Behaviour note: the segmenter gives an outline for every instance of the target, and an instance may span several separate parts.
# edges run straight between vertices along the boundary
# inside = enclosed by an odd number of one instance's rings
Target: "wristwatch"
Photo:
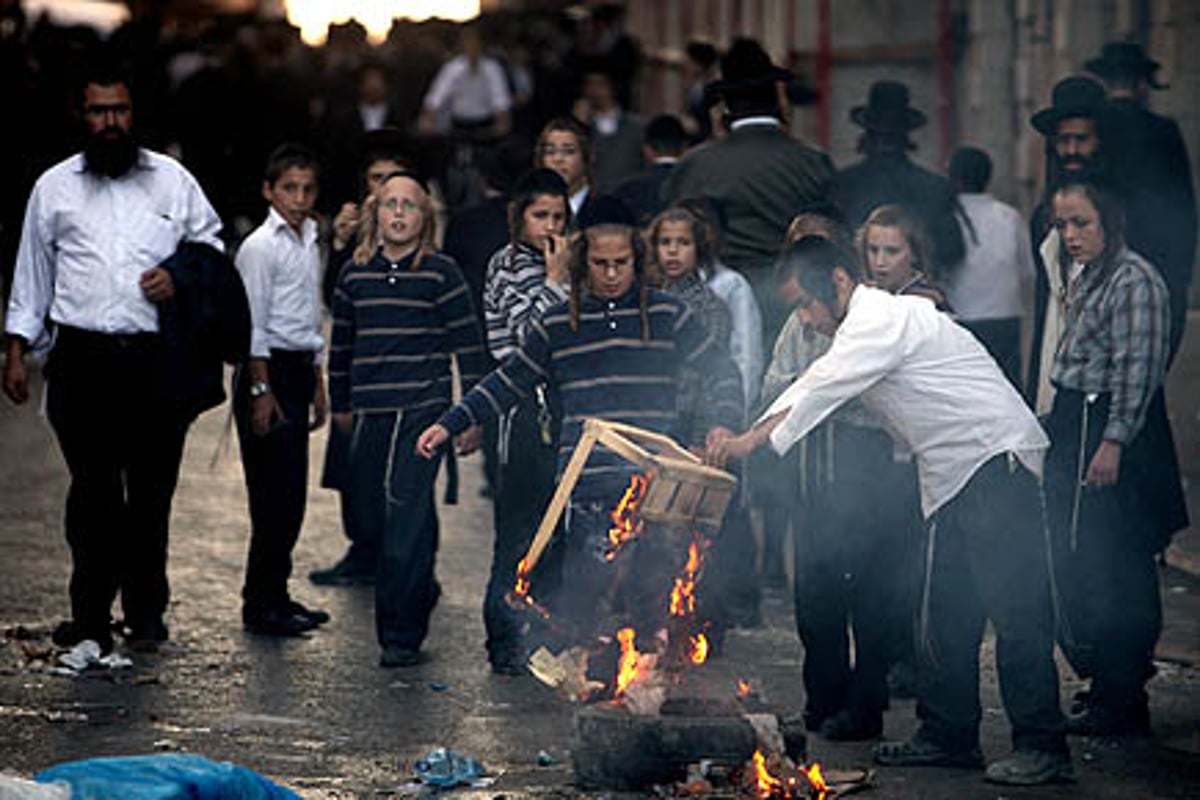
[[[250,384],[248,393],[251,398],[257,398],[266,395],[272,391],[270,384],[265,381],[255,381]]]

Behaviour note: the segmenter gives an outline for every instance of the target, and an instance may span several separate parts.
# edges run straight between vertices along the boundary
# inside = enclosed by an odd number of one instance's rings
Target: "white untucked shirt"
[[[978,468],[999,453],[1013,452],[1032,473],[1041,476],[1044,453],[1050,443],[1031,412],[977,339],[924,298],[894,295],[860,285],[853,291],[846,314],[826,354],[815,361],[765,412],[759,421],[785,410],[789,413],[771,435],[771,444],[781,455],[849,399],[860,396],[864,406],[878,417],[897,440],[912,451],[918,464],[923,512],[927,519],[963,489]]]
[[[948,299],[956,317],[965,321],[1019,318],[1023,316],[1021,289],[1023,283],[1031,283],[1035,276],[1033,255],[1026,223],[1015,209],[985,193],[959,194],[959,201],[971,227],[960,221],[966,246],[966,255],[946,289]]]
[[[234,260],[244,282],[251,312],[252,328],[250,353],[253,358],[268,359],[271,350],[312,351],[320,356],[325,345],[321,332],[320,265],[317,224],[313,219],[306,219],[298,234],[272,206],[265,221],[244,240]]]
[[[136,167],[116,180],[86,172],[83,156],[78,153],[46,171],[36,183],[28,201],[6,320],[6,331],[33,343],[43,341],[46,315],[55,323],[101,333],[154,332],[158,330],[157,310],[138,287],[141,276],[170,257],[183,240],[203,242],[223,250],[219,234],[222,224],[194,177],[172,158],[142,149]]]
[[[424,107],[433,111],[440,111],[448,107],[452,119],[466,121],[483,120],[510,109],[512,104],[511,96],[503,69],[496,60],[485,57],[480,59],[476,68],[472,69],[466,55],[459,55],[444,64],[437,74],[424,100]]]

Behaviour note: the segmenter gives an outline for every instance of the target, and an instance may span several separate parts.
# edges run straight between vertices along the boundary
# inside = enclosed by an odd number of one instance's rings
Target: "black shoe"
[[[384,646],[380,659],[380,666],[386,668],[408,667],[415,666],[421,662],[421,655],[419,650],[392,644]]]
[[[1067,735],[1104,736],[1133,736],[1140,737],[1149,736],[1151,732],[1148,707],[1143,703],[1118,708],[1114,708],[1098,702],[1092,697],[1082,712],[1067,717],[1066,724]]]
[[[526,665],[518,658],[493,659],[490,663],[492,673],[496,675],[515,677],[529,675],[529,671]]]
[[[824,720],[820,727],[820,735],[824,738],[831,741],[866,741],[878,738],[882,733],[883,725],[881,715],[861,715],[845,709]]]
[[[247,632],[258,635],[280,637],[296,637],[315,629],[318,624],[305,617],[287,610],[270,609],[266,610],[243,610],[243,622],[244,628]]]
[[[73,620],[64,620],[57,625],[51,634],[51,642],[58,647],[66,649],[73,648],[81,642],[89,639],[97,642],[101,650],[101,654],[105,655],[112,651],[114,643],[110,629],[88,632]]]
[[[1018,750],[1008,757],[993,763],[986,768],[985,779],[990,782],[1005,785],[1026,786],[1065,782],[1074,782],[1076,779],[1069,752],[1056,752],[1037,750]]]
[[[306,618],[311,621],[314,625],[319,626],[328,623],[331,619],[331,615],[326,611],[321,609],[309,608],[294,600],[289,600],[286,609],[290,614]]]
[[[365,586],[374,585],[376,573],[374,560],[361,557],[347,555],[336,564],[329,568],[314,570],[309,573],[309,581],[315,585],[328,586]]]
[[[167,627],[160,618],[133,623],[128,623],[125,635],[126,644],[132,651],[149,653],[156,652],[161,644],[168,640],[169,634]]]
[[[910,740],[902,742],[884,742],[877,745],[874,751],[874,760],[881,765],[906,767],[919,766],[934,766],[979,769],[985,765],[981,750],[977,746],[969,748],[949,750],[917,733]]]

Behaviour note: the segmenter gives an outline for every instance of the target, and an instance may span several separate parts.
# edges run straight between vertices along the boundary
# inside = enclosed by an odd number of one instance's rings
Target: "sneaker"
[[[348,553],[337,564],[324,569],[314,570],[309,573],[309,579],[312,584],[323,586],[367,586],[375,584],[375,566],[374,561],[360,557],[351,557]]]
[[[289,610],[272,609],[263,610],[255,609],[243,609],[243,623],[245,631],[257,635],[279,637],[297,637],[317,627],[317,623],[306,617],[293,613]]]
[[[845,709],[824,720],[821,724],[819,730],[821,737],[831,741],[866,741],[878,738],[882,734],[883,724],[881,715],[877,714],[872,715],[855,713]]]
[[[393,644],[384,646],[380,659],[380,666],[386,668],[409,667],[419,664],[421,660],[420,651],[415,649]]]
[[[874,758],[877,763],[888,766],[936,766],[978,769],[985,765],[982,753],[978,746],[960,750],[947,749],[917,733],[910,740],[903,742],[882,742],[874,749]]]
[[[315,625],[318,626],[328,623],[331,619],[331,615],[325,610],[312,608],[307,607],[295,600],[289,600],[287,604],[286,610],[294,615],[306,618]]]
[[[988,765],[985,775],[987,781],[1004,785],[1025,786],[1038,785],[1055,782],[1074,782],[1075,776],[1069,753],[1038,750],[1017,750],[1012,755]]]

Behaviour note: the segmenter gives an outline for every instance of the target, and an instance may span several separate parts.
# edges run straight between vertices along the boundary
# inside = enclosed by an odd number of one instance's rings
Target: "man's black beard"
[[[1079,169],[1069,170],[1065,168],[1065,160],[1056,156],[1053,160],[1053,173],[1051,177],[1051,187],[1056,188],[1071,184],[1078,183],[1102,186],[1106,185],[1108,181],[1103,159],[1098,154],[1084,159],[1076,158],[1070,159],[1079,165]]]
[[[89,139],[84,149],[84,154],[86,169],[90,172],[115,179],[125,175],[136,163],[138,155],[138,146],[136,140],[130,133],[122,131],[115,135],[105,132],[93,135]]]

